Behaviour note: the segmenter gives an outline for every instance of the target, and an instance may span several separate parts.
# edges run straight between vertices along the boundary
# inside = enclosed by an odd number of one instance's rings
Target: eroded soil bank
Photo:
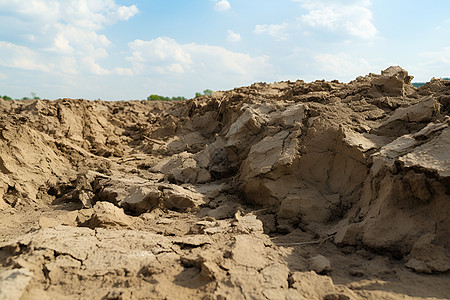
[[[194,299],[448,299],[450,295],[450,81],[435,79],[418,89],[411,85],[411,76],[399,67],[390,67],[379,74],[370,74],[346,84],[335,81],[261,83],[182,102],[108,102],[65,99],[58,100],[0,101],[0,299]]]

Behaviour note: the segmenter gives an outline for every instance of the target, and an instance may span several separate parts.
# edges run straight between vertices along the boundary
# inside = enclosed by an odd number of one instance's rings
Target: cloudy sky
[[[193,97],[196,92],[206,89],[225,90],[257,82],[267,82],[302,79],[308,81],[319,79],[347,81],[370,72],[378,73],[389,65],[399,65],[408,70],[416,81],[427,81],[432,77],[450,77],[450,1],[376,0],[144,0],[0,0],[0,95],[22,98],[33,92],[42,98],[55,99],[64,97],[111,100],[144,99],[150,94]]]

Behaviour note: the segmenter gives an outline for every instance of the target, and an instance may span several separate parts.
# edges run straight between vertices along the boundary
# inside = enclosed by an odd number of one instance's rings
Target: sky
[[[226,90],[259,82],[269,82],[301,79],[307,81],[322,79],[347,82],[361,75],[377,73],[391,65],[399,65],[415,77],[414,82],[428,81],[433,77],[450,77],[450,1],[378,0],[170,0],[0,0],[0,94],[15,98],[30,97],[33,93],[45,99],[73,98],[116,100],[146,99],[149,94],[191,97],[205,89]]]

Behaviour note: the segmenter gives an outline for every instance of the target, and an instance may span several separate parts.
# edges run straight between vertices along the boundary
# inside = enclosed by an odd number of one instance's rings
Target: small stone
[[[450,255],[447,249],[441,246],[434,245],[433,242],[437,235],[429,233],[420,237],[414,244],[410,253],[407,258],[405,266],[419,273],[434,273],[447,272],[450,268]]]
[[[78,198],[81,203],[83,206],[83,208],[87,208],[91,207],[92,203],[92,200],[94,196],[94,193],[90,191],[82,190],[78,192]]]
[[[161,196],[161,192],[156,185],[149,185],[147,186],[136,186],[131,189],[129,194],[120,202],[120,206],[138,213],[143,213],[149,211],[158,206],[158,200]]]
[[[174,210],[179,211],[185,211],[189,209],[196,209],[205,203],[203,196],[199,193],[191,191],[182,187],[174,185],[170,185],[165,189],[163,189],[163,204],[165,208]]]
[[[237,227],[237,231],[244,233],[259,232],[263,232],[263,224],[260,220],[259,221],[255,215],[249,214],[242,216],[240,211],[237,211],[235,215],[235,221],[232,223]]]
[[[132,228],[132,222],[130,218],[124,213],[123,209],[117,207],[113,204],[108,202],[98,202],[93,206],[94,213],[90,219],[86,222],[88,227],[92,228],[101,227],[106,228],[119,227]]]
[[[348,245],[356,245],[358,241],[358,238],[360,230],[361,230],[359,225],[357,224],[352,224],[348,225],[345,225],[341,227],[337,230],[336,234],[334,237],[334,243],[339,246]]]
[[[310,269],[314,271],[319,274],[326,274],[331,271],[331,264],[329,260],[325,257],[321,255],[318,255],[309,259]]]
[[[207,215],[217,220],[220,220],[232,217],[235,212],[236,212],[238,204],[234,203],[224,203],[216,208],[209,211],[208,211]]]

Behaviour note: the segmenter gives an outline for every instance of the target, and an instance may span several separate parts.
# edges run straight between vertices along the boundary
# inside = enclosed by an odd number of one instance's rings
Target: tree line
[[[148,102],[149,101],[179,101],[186,100],[188,99],[182,96],[172,97],[167,97],[159,95],[153,94],[147,97]],[[209,95],[210,96],[213,92],[212,90],[208,89],[207,89],[202,92],[204,93],[196,92],[195,94],[195,98],[200,97],[205,95]],[[30,97],[24,97],[19,100],[30,100],[33,99],[40,100],[40,97],[37,96],[36,93],[32,92]],[[5,100],[17,100],[19,99],[13,99],[13,98],[6,95],[0,95],[0,99],[1,98]]]
[[[29,100],[33,99],[40,100],[40,97],[37,96],[36,93],[32,92],[31,95],[31,97],[24,97],[20,99],[23,100]],[[5,100],[17,100],[19,99],[14,99],[6,95],[1,96],[0,94],[0,98],[4,99]]]
[[[147,97],[148,102],[149,101],[176,101],[187,100],[187,98],[183,97],[184,96],[172,97],[167,97],[159,95],[153,94]],[[207,89],[202,92],[204,93],[196,92],[195,94],[195,98],[196,98],[203,96],[208,95],[210,96],[213,92],[212,90],[208,89]]]

